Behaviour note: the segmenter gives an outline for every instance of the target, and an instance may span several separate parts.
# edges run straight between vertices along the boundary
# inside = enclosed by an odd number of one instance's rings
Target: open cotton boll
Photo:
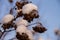
[[[4,17],[2,20],[3,23],[7,23],[13,20],[14,18],[14,16],[10,14],[9,14],[5,16]]]
[[[21,25],[17,27],[16,32],[20,33],[18,34],[26,33],[27,29],[28,28],[23,25]]]
[[[29,37],[30,40],[34,40],[33,35],[31,30],[27,30],[26,33]]]
[[[28,14],[33,10],[38,10],[37,6],[31,3],[29,3],[27,4],[22,7],[22,10],[23,14]]]
[[[28,26],[29,23],[27,23],[29,22],[25,20],[21,18],[22,19],[17,20],[16,23],[17,26],[21,25]]]

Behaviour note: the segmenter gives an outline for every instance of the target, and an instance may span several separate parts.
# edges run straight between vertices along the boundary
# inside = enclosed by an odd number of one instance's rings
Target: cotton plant
[[[32,24],[29,24],[35,19],[39,19],[40,15],[39,17],[38,11],[38,7],[34,4],[33,3],[26,0],[22,0],[20,1],[16,1],[15,6],[16,7],[13,7],[10,11],[10,13],[4,16],[1,23],[2,25],[2,27],[4,31],[2,31],[4,32],[0,31],[2,33],[4,34],[1,34],[2,36],[0,36],[1,37],[5,34],[3,33],[8,32],[15,30],[16,32],[15,38],[13,39],[11,40],[15,40],[16,37],[17,40],[34,40],[34,35],[37,33],[43,33],[48,30],[43,26],[41,22],[37,21],[36,23]],[[38,24],[36,26],[32,27],[32,30],[29,30],[28,27],[32,25],[34,25],[34,24]],[[15,13],[13,13],[13,9],[17,10],[16,11],[16,15],[12,15]],[[10,3],[13,3],[13,0],[9,0]],[[15,28],[10,30],[9,31],[10,28]],[[8,28],[8,31],[7,30]],[[4,35],[4,37],[5,37],[5,36]],[[40,39],[39,38],[39,40],[40,40]]]

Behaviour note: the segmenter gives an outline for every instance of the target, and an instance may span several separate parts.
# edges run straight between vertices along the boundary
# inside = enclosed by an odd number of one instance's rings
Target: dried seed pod
[[[22,6],[20,2],[16,2],[16,5],[19,10],[20,8],[21,10]]]
[[[28,14],[31,16],[29,17],[34,18],[38,18],[39,16],[38,11],[34,10]]]
[[[42,33],[46,31],[47,29],[43,27],[33,27],[33,30],[36,32]]]
[[[28,21],[29,22],[33,21],[34,18],[38,18],[39,16],[37,11],[35,10],[34,10],[28,14],[24,14],[24,19]]]
[[[3,25],[2,26],[4,30],[8,29],[13,27],[14,16],[10,14],[9,14],[5,16],[4,17],[2,21]]]
[[[22,33],[22,34],[17,33],[16,37],[17,37],[18,40],[29,40],[28,35],[26,33]]]
[[[14,19],[13,20],[7,23],[4,23],[2,26],[4,30],[11,28],[15,28],[16,30],[16,26],[17,27],[15,23],[13,23]]]
[[[18,9],[22,9],[23,6],[29,2],[18,2],[17,0],[16,5]]]
[[[31,16],[27,14],[25,14],[23,19],[27,20],[29,22],[33,21],[33,18],[29,17]]]
[[[47,29],[41,25],[36,25],[38,26],[33,27],[33,29],[35,32],[42,33],[46,31]]]
[[[11,21],[11,22],[3,24],[2,26],[4,30],[8,29],[13,27],[13,21]]]

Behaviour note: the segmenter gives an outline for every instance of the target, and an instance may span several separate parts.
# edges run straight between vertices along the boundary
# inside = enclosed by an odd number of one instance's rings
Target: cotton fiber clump
[[[27,3],[29,4],[24,5],[22,9],[23,14],[28,14],[33,10],[38,10],[37,6],[31,3]]]
[[[33,35],[31,30],[27,30],[26,33],[29,37],[30,40],[34,40]]]
[[[16,23],[17,26],[21,25],[28,26],[29,23],[27,23],[29,22],[21,18],[17,20]]]
[[[24,26],[24,25],[21,25],[17,27],[16,31],[17,33],[20,33],[16,35],[20,35],[20,36],[17,36],[17,38],[19,37],[21,39],[20,37],[22,36],[23,37],[23,34],[25,34],[29,37],[27,37],[29,40],[33,40],[33,35],[31,31],[27,29],[27,27]],[[26,36],[25,36],[26,37]],[[25,39],[26,39],[26,38]]]
[[[4,17],[2,20],[3,23],[7,23],[13,20],[14,18],[14,16],[10,14],[9,14],[5,16]]]
[[[20,33],[18,34],[26,33],[27,29],[28,28],[23,25],[21,25],[17,27],[16,32]]]

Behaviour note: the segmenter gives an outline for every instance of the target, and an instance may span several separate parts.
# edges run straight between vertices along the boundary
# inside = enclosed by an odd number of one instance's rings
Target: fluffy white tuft
[[[21,18],[19,19],[15,22],[17,26],[22,25],[27,26],[29,24],[28,21],[25,20]]]
[[[9,14],[5,16],[4,17],[2,20],[3,23],[7,23],[13,20],[14,18],[14,16],[10,14]]]
[[[31,3],[24,5],[22,9],[23,14],[28,14],[33,10],[38,10],[37,6]]]
[[[19,34],[26,33],[27,29],[28,28],[23,25],[21,25],[17,27],[16,32],[21,33]]]
[[[32,32],[29,30],[26,31],[26,32],[29,37],[30,40],[33,40],[34,39],[33,36]]]

